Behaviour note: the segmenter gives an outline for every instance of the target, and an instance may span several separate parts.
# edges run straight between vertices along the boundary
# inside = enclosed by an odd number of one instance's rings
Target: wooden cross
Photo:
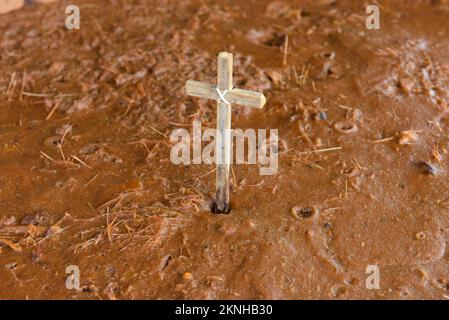
[[[233,89],[233,55],[226,52],[220,52],[218,56],[218,64],[217,85],[210,84],[189,80],[186,83],[186,91],[188,95],[217,101],[217,127],[215,156],[217,168],[216,175],[216,195],[215,212],[226,213],[229,211],[230,170],[232,137],[231,134],[231,104],[235,104],[260,109],[265,105],[266,100],[263,94],[256,92],[239,89]]]

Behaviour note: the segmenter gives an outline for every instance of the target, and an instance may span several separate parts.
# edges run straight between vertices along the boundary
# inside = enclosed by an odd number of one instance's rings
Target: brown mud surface
[[[380,1],[381,30],[365,29],[365,1],[261,1],[209,1],[77,0],[81,13],[81,30],[68,31],[64,25],[67,1],[29,6],[0,16],[0,298],[125,299],[141,298],[198,299],[293,299],[326,298],[448,299],[449,295],[449,136],[449,3],[445,1]],[[260,177],[258,165],[234,165],[231,198],[232,210],[229,215],[213,215],[209,209],[214,192],[215,178],[212,165],[174,166],[170,161],[170,133],[177,128],[191,128],[194,118],[202,121],[203,128],[215,126],[216,102],[186,96],[184,86],[187,79],[215,83],[217,53],[224,50],[234,54],[234,87],[264,92],[268,102],[263,111],[233,106],[232,128],[278,128],[281,142],[278,174]],[[80,266],[81,290],[66,290],[66,266]],[[367,265],[378,265],[381,279],[379,290],[368,290],[365,285]]]

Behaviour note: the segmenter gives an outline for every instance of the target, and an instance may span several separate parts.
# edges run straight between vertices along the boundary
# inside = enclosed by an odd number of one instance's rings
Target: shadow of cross
[[[233,55],[226,52],[220,52],[218,56],[218,64],[217,85],[188,80],[186,83],[186,91],[189,96],[204,98],[217,101],[217,123],[215,156],[216,166],[216,193],[215,212],[226,213],[229,211],[230,185],[231,145],[232,141],[231,128],[231,105],[234,104],[260,109],[265,105],[266,101],[265,97],[262,93],[239,89],[233,89]]]

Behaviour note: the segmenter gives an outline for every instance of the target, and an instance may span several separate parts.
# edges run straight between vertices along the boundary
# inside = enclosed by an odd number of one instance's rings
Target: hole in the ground
[[[231,208],[230,204],[226,204],[223,210],[219,210],[217,205],[215,201],[214,200],[212,204],[211,211],[215,214],[229,214],[231,210]]]

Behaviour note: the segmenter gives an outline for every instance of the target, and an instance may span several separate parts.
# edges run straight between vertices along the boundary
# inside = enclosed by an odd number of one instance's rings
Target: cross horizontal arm
[[[187,95],[197,97],[204,98],[212,100],[218,100],[219,98],[218,94],[216,90],[215,86],[214,86],[210,84],[191,80],[186,81],[186,91]]]
[[[262,93],[256,92],[240,89],[234,89],[226,95],[226,99],[232,104],[240,105],[259,109],[263,108],[266,102],[266,98]]]
[[[233,89],[227,93],[225,98],[229,103],[239,105],[255,108],[261,109],[265,105],[266,101],[265,96],[261,93],[246,90],[238,89]],[[186,91],[188,95],[213,100],[219,100],[220,98],[218,94],[214,85],[191,80],[188,80],[186,84]]]

